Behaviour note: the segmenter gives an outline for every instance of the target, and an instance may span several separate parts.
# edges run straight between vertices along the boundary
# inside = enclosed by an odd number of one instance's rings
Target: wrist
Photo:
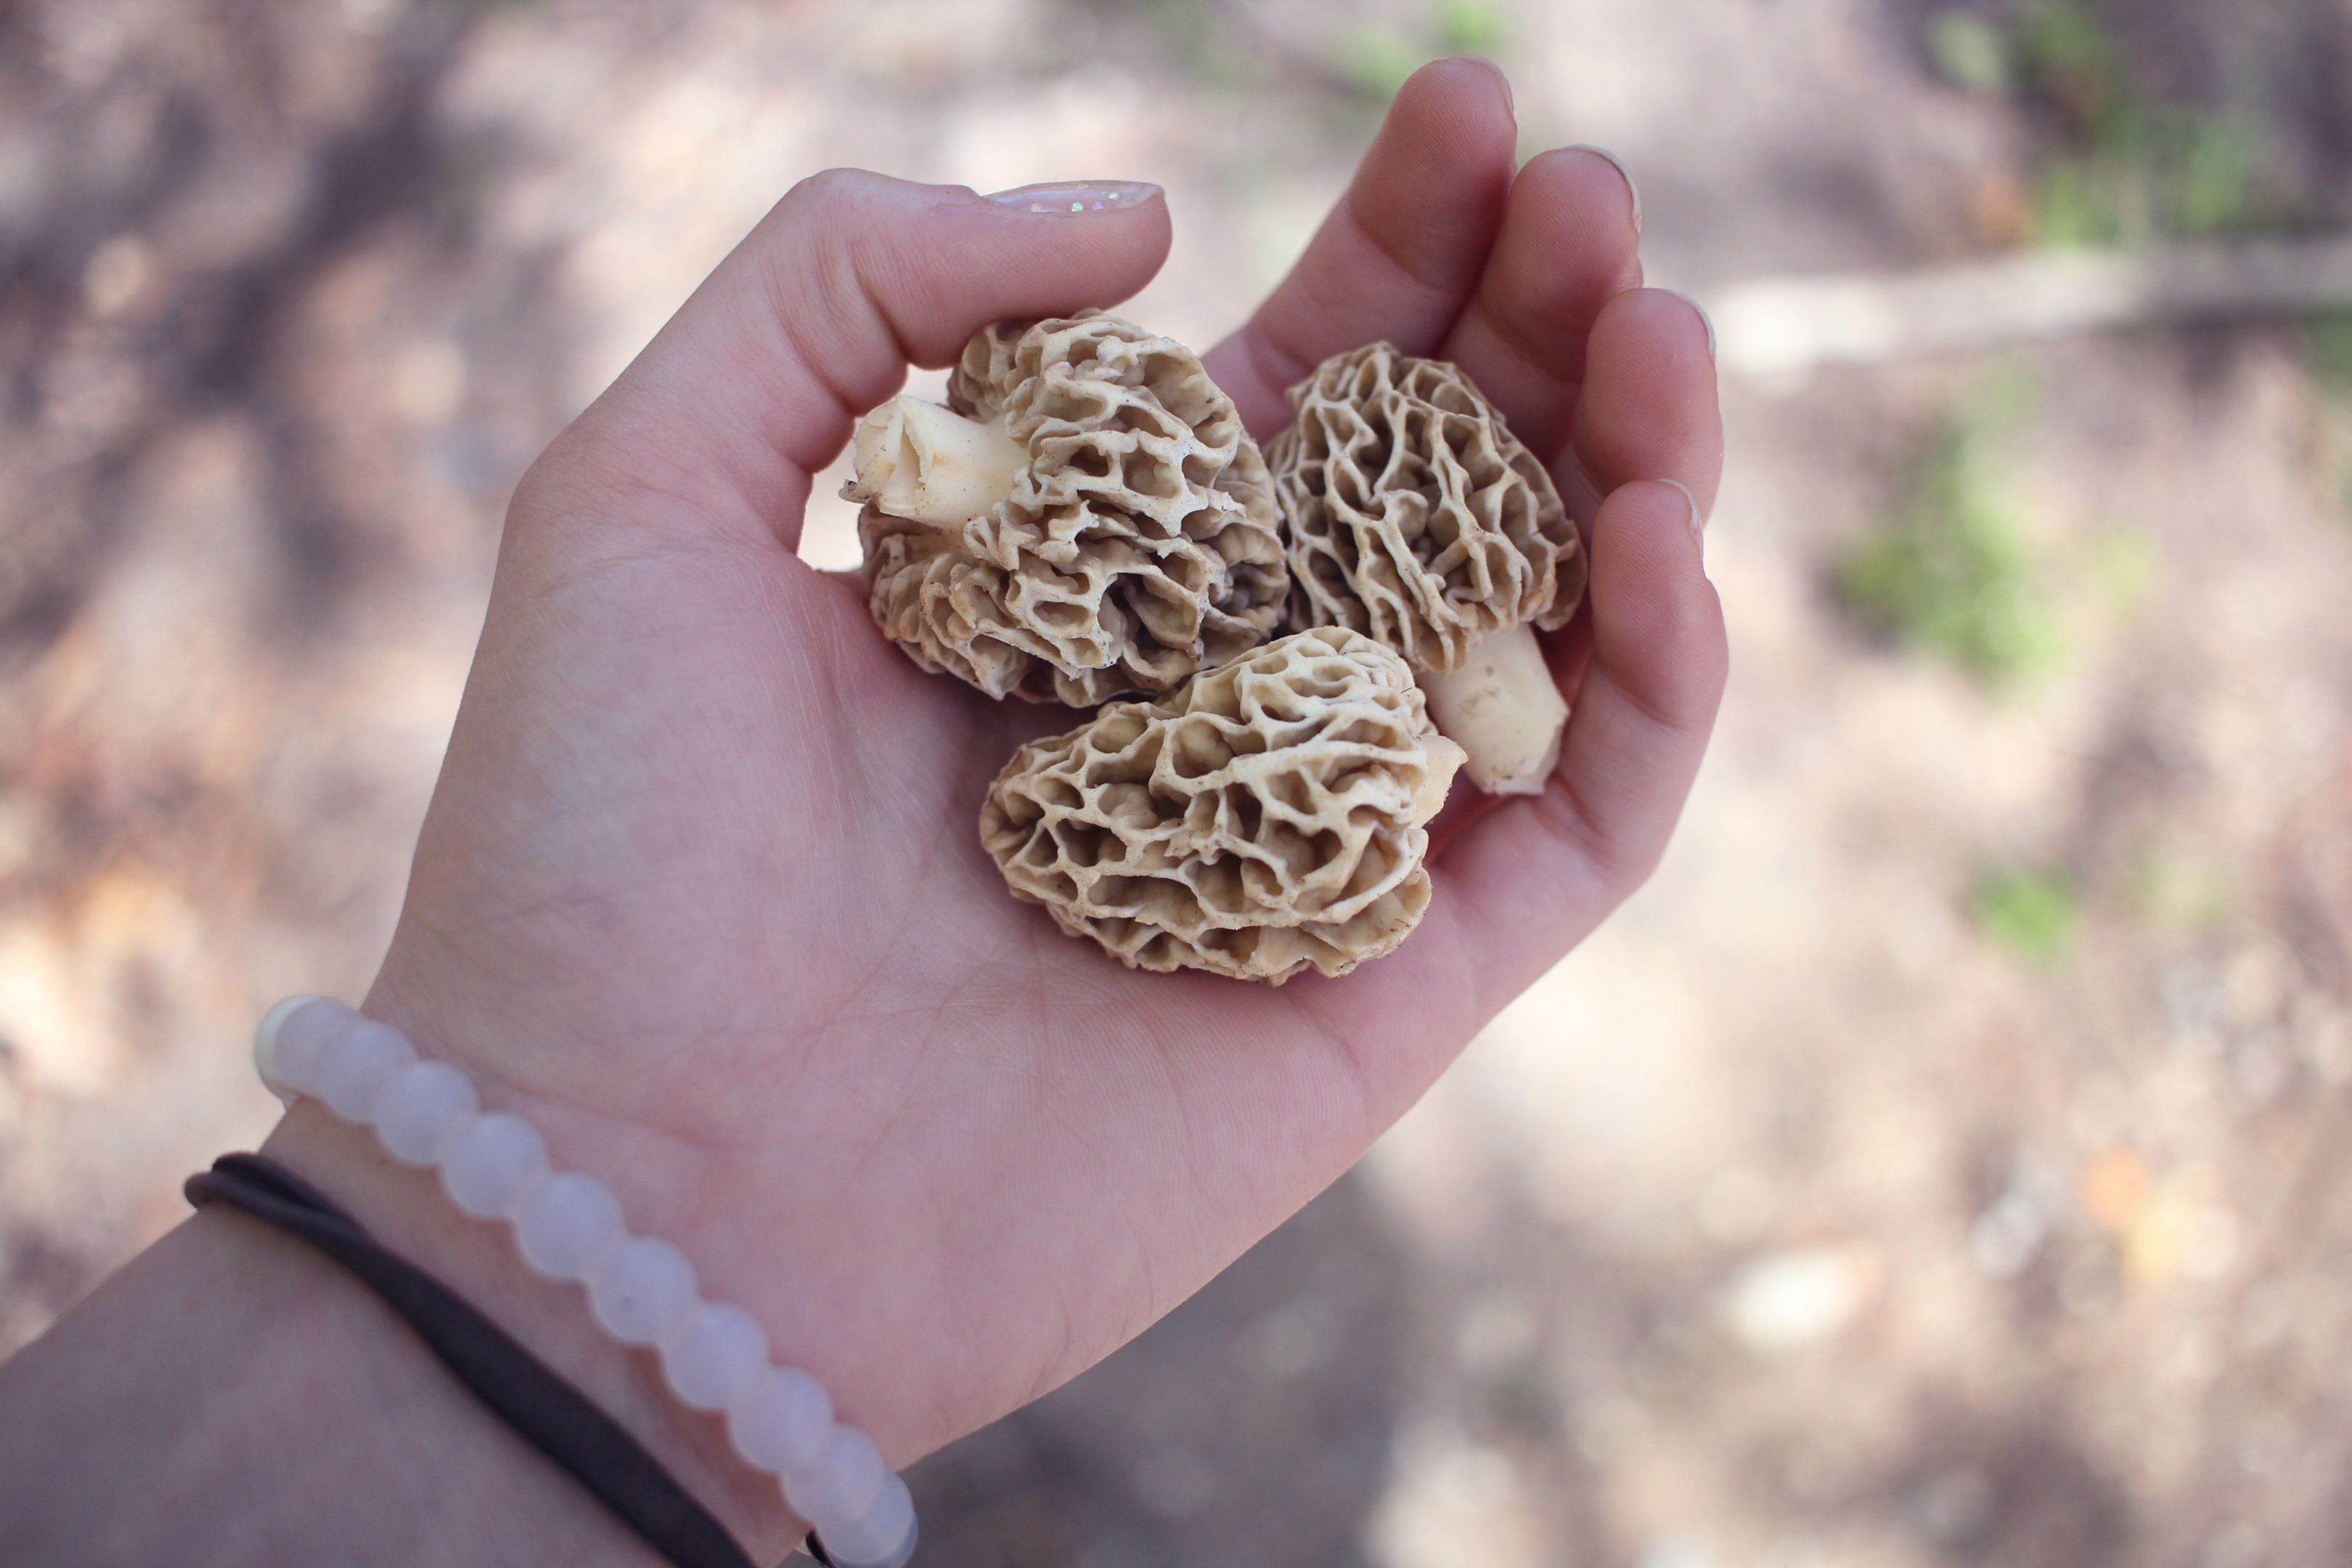
[[[682,1404],[667,1389],[657,1354],[626,1348],[600,1331],[579,1285],[547,1279],[523,1263],[508,1224],[473,1218],[448,1197],[436,1171],[405,1165],[386,1153],[369,1128],[344,1121],[315,1099],[297,1100],[262,1151],[320,1189],[391,1250],[437,1278],[623,1426],[756,1557],[781,1558],[806,1531],[782,1499],[774,1479],[740,1461],[730,1447],[723,1415],[699,1414]],[[541,1108],[504,1096],[488,1109],[518,1110],[536,1124],[546,1120]],[[553,1147],[558,1165],[573,1164],[559,1142]],[[478,1419],[495,1425],[496,1417],[480,1410]]]
[[[128,1264],[0,1369],[0,1562],[175,1564],[179,1568],[241,1568],[251,1563],[651,1562],[649,1554],[606,1512],[583,1504],[576,1484],[482,1412],[400,1321],[339,1268],[300,1243],[232,1211],[194,1215]]]

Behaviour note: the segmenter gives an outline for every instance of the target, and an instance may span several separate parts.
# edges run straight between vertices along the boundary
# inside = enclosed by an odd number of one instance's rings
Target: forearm
[[[0,1561],[21,1565],[173,1563],[180,1568],[292,1563],[394,1564],[644,1564],[651,1555],[573,1482],[487,1414],[392,1312],[337,1267],[297,1241],[237,1213],[214,1209],[189,1220],[127,1266],[0,1370]]]

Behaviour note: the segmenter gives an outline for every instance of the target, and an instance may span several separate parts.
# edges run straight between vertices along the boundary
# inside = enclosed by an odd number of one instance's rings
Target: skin
[[[1308,975],[1279,988],[1127,972],[1007,897],[973,830],[981,793],[1021,741],[1071,721],[923,674],[874,631],[856,582],[809,570],[792,552],[811,480],[913,363],[945,364],[982,322],[1122,300],[1160,265],[1170,230],[1160,200],[1067,216],[844,171],[794,187],[606,394],[550,447],[513,498],[483,635],[389,953],[365,1005],[542,1130],[557,1161],[607,1181],[633,1226],[682,1245],[712,1296],[743,1304],[899,1466],[1022,1405],[1123,1345],[1337,1177],[1424,1090],[1486,1019],[1611,912],[1656,864],[1700,761],[1725,678],[1724,629],[1696,529],[1718,481],[1722,439],[1703,323],[1678,297],[1641,289],[1631,193],[1606,159],[1558,151],[1516,170],[1508,87],[1493,67],[1466,59],[1428,66],[1407,85],[1346,195],[1288,279],[1207,361],[1262,440],[1287,418],[1279,393],[1320,358],[1376,337],[1461,363],[1559,474],[1593,550],[1590,606],[1547,650],[1576,711],[1548,793],[1444,816],[1432,911],[1404,948],[1337,983]],[[644,1561],[583,1497],[457,1394],[392,1320],[329,1266],[233,1213],[205,1213],[142,1257],[0,1372],[0,1532],[6,1561],[254,1562],[257,1540],[304,1560],[407,1562]],[[664,1398],[652,1361],[598,1339],[577,1292],[529,1277],[499,1228],[474,1224],[352,1128],[302,1102],[266,1146],[504,1322],[621,1416],[766,1560],[798,1534],[771,1487],[728,1456],[721,1426]]]

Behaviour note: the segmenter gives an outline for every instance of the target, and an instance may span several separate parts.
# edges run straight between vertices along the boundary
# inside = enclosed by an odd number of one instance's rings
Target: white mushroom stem
[[[1569,710],[1549,671],[1532,626],[1523,625],[1486,637],[1473,647],[1462,667],[1451,672],[1417,671],[1435,726],[1465,750],[1466,771],[1476,786],[1489,795],[1537,795],[1542,793],[1557,762]]]
[[[1455,774],[1464,763],[1466,755],[1460,745],[1442,734],[1431,734],[1422,742],[1429,758],[1423,781],[1413,798],[1413,826],[1423,826],[1434,817],[1444,805]]]
[[[1013,492],[1029,462],[1028,453],[999,423],[977,424],[937,405],[902,395],[875,408],[860,422],[853,440],[856,478],[843,488],[844,499],[873,502],[889,515],[939,526],[956,526],[989,512]]]

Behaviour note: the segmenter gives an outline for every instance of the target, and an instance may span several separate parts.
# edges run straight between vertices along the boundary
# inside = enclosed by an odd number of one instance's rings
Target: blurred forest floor
[[[1111,1363],[918,1469],[930,1563],[989,1568],[1484,1564],[1714,1568],[2321,1564],[2352,1558],[2352,317],[2212,321],[1727,386],[1731,461],[1708,552],[1731,621],[1736,669],[1717,745],[1665,867],[1621,917],[1505,1015],[1357,1173]],[[2352,209],[2352,15],[2332,0],[1936,5],[1922,0],[1590,0],[1578,5],[1208,0],[667,0],[667,4],[0,0],[0,1350],[18,1342],[180,1215],[179,1179],[269,1124],[243,1044],[259,1008],[293,989],[359,995],[383,944],[478,624],[504,498],[529,460],[793,179],[836,163],[991,189],[1067,175],[1158,179],[1179,224],[1171,265],[1127,313],[1205,345],[1288,265],[1406,70],[1436,52],[1490,52],[1512,70],[1528,144],[1606,143],[1642,181],[1651,279],[1697,294],[1776,274],[1901,271],[2035,247],[2338,231]],[[803,552],[847,563],[846,508],[819,501]]]

